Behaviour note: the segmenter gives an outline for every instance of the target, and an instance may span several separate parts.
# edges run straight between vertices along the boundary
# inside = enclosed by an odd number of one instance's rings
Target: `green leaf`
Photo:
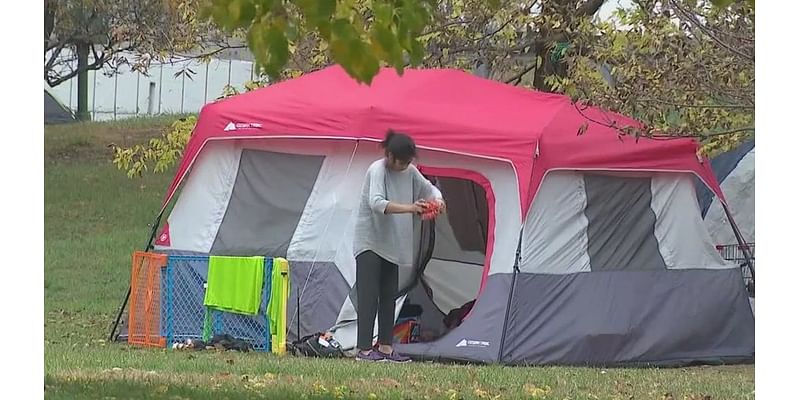
[[[394,15],[392,5],[385,3],[376,3],[373,8],[373,12],[375,20],[375,24],[380,26],[387,27],[393,22]]]
[[[375,25],[372,32],[373,44],[377,51],[376,52],[379,57],[389,61],[389,63],[396,66],[403,63],[403,52],[394,34],[388,27],[381,25]]]
[[[263,11],[270,10],[274,5],[276,0],[255,0],[255,2]]]
[[[227,4],[228,17],[227,15],[228,25],[231,28],[236,28],[249,25],[252,21],[255,15],[255,6],[251,1],[245,0],[232,0]]]
[[[319,18],[328,21],[332,18],[335,13],[336,9],[336,0],[318,0],[314,1],[317,5]]]
[[[419,65],[422,61],[424,57],[425,52],[424,48],[420,42],[416,40],[412,40],[411,44],[411,48],[409,52],[409,60],[412,65]]]
[[[271,76],[278,76],[281,70],[288,60],[289,52],[287,39],[283,31],[277,26],[273,24],[266,32],[266,39],[268,56],[268,60],[265,65],[266,72]]]

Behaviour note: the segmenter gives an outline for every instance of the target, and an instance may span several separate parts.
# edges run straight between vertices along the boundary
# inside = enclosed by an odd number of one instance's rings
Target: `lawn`
[[[182,399],[322,398],[544,399],[754,399],[754,366],[739,366],[656,369],[530,368],[490,366],[463,366],[423,363],[407,365],[364,365],[348,360],[321,360],[280,357],[255,353],[181,352],[159,349],[144,349],[104,341],[128,284],[130,252],[143,246],[171,173],[131,179],[112,165],[109,144],[131,145],[157,135],[171,123],[170,117],[147,120],[50,126],[45,128],[45,393],[51,399],[138,399],[149,398]]]

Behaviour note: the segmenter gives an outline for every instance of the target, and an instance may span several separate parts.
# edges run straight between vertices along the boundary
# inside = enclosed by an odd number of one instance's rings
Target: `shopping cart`
[[[738,244],[722,245],[715,246],[723,259],[737,263],[741,269],[744,282],[750,297],[755,297],[754,281],[755,259],[755,243],[747,243],[743,245]]]

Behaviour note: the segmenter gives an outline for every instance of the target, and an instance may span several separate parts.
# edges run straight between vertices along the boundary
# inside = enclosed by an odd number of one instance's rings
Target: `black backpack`
[[[320,332],[306,336],[289,344],[289,351],[296,356],[300,356],[324,358],[341,358],[345,357],[344,351],[342,350],[341,346],[333,337],[322,332]]]

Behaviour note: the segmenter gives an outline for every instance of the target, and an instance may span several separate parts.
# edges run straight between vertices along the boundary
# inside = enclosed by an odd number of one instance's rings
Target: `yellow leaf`
[[[327,393],[328,391],[328,389],[322,384],[318,382],[315,382],[313,385],[313,389],[315,393]]]
[[[526,384],[523,389],[533,398],[544,398],[551,392],[551,388],[548,386],[539,387],[533,384]]]

